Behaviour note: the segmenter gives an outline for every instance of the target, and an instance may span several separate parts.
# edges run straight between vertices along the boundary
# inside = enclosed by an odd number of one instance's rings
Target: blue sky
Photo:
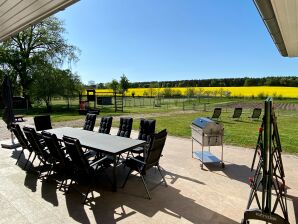
[[[252,0],[103,0],[81,0],[81,1],[58,13],[58,17],[64,20],[67,32],[66,37],[70,43],[75,45],[81,49],[80,60],[71,68],[80,75],[84,84],[91,80],[97,82],[110,82],[113,78],[119,79],[122,74],[126,75],[130,81],[154,81],[192,79],[224,78],[235,77],[260,77],[267,76],[296,75],[298,71],[298,58],[285,58],[280,55],[273,42],[254,5]]]

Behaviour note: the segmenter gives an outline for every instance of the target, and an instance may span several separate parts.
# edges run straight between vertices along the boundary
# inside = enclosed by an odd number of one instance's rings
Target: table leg
[[[115,154],[113,157],[113,180],[112,187],[112,191],[115,192],[117,191],[117,180],[116,173],[117,161],[117,157]]]

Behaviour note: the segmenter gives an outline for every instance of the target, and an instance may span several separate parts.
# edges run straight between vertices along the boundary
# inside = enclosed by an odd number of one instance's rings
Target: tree
[[[205,92],[204,88],[200,87],[199,87],[197,91],[197,93],[199,100],[199,104],[201,100],[201,98],[204,94]]]
[[[80,92],[83,88],[83,85],[81,81],[79,76],[77,74],[73,74],[69,69],[65,70],[61,70],[60,72],[62,73],[63,77],[63,91],[64,89],[63,95],[67,100],[68,106],[68,110],[70,107],[70,99],[75,96],[78,96]]]
[[[48,113],[51,111],[51,102],[53,97],[58,96],[62,96],[67,98],[68,102],[68,109],[69,107],[69,102],[71,97],[77,96],[79,92],[82,88],[82,84],[78,75],[72,74],[70,70],[61,70],[53,67],[49,64],[45,64],[39,67],[38,72],[33,73],[33,80],[30,87],[30,94],[35,101],[44,101],[46,105]]]
[[[62,95],[63,85],[63,77],[60,72],[56,69],[55,69],[49,64],[43,64],[45,65],[39,67],[39,71],[34,73],[33,74],[33,80],[31,83],[31,87],[29,92],[35,101],[44,101],[46,105],[48,113],[49,112],[51,111],[51,101],[54,96]]]
[[[157,82],[154,82],[150,83],[148,91],[149,92],[149,96],[152,97],[157,95],[157,91],[156,91],[158,87],[159,86]]]
[[[36,75],[36,72],[39,68],[49,64],[56,68],[64,64],[66,58],[69,65],[74,61],[77,61],[77,53],[79,52],[78,48],[72,45],[68,44],[66,40],[63,36],[65,32],[62,21],[54,17],[50,17],[28,28],[0,44],[0,65],[15,72],[22,88],[22,93],[25,98],[29,100],[29,89],[33,79],[33,74]]]
[[[119,84],[117,80],[115,79],[113,79],[108,85],[110,89],[112,89],[114,93],[115,94],[119,88]]]
[[[193,88],[187,88],[186,91],[186,96],[190,98],[193,97],[194,97],[195,93],[195,89]]]
[[[39,68],[38,72],[33,74],[33,81],[30,87],[30,94],[34,100],[39,101],[44,101],[46,105],[48,113],[51,111],[51,102],[53,97],[58,96],[62,96],[67,98],[68,104],[68,109],[70,104],[70,97],[77,96],[83,85],[82,84],[78,75],[72,74],[70,70],[62,70],[54,68],[49,64],[45,64],[45,65]]]
[[[164,88],[162,95],[165,97],[171,97],[172,96],[172,92],[173,92],[171,88]]]
[[[222,97],[223,97],[225,93],[225,90],[222,88],[221,87],[218,91],[218,92],[221,98]]]
[[[129,82],[128,78],[124,75],[126,74],[123,74],[120,78],[119,86],[120,90],[124,95],[125,93],[128,89],[130,85]]]

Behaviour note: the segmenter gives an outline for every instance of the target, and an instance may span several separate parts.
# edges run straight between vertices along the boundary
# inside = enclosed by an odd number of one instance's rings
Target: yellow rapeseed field
[[[193,91],[195,95],[225,96],[246,97],[268,96],[279,97],[294,98],[298,98],[298,87],[284,87],[262,86],[255,86],[251,87],[180,87],[168,88],[173,94],[182,95],[187,95],[187,92]],[[161,95],[165,92],[165,88],[130,88],[126,93],[127,96],[132,96],[133,92],[135,96],[154,96]],[[96,93],[98,94],[112,93],[112,89],[96,89]],[[82,94],[86,94],[85,90]]]

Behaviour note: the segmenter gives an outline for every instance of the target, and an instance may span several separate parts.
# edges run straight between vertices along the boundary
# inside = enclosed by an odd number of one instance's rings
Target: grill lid
[[[196,118],[193,122],[192,120],[192,125],[194,125],[200,128],[204,131],[205,134],[214,135],[222,135],[223,133],[223,126],[221,124],[214,122],[214,121],[207,118],[199,117],[200,118]]]
[[[202,129],[204,129],[208,123],[213,122],[213,123],[215,122],[207,118],[199,117],[200,118],[196,118],[193,122],[192,120],[192,124]]]

